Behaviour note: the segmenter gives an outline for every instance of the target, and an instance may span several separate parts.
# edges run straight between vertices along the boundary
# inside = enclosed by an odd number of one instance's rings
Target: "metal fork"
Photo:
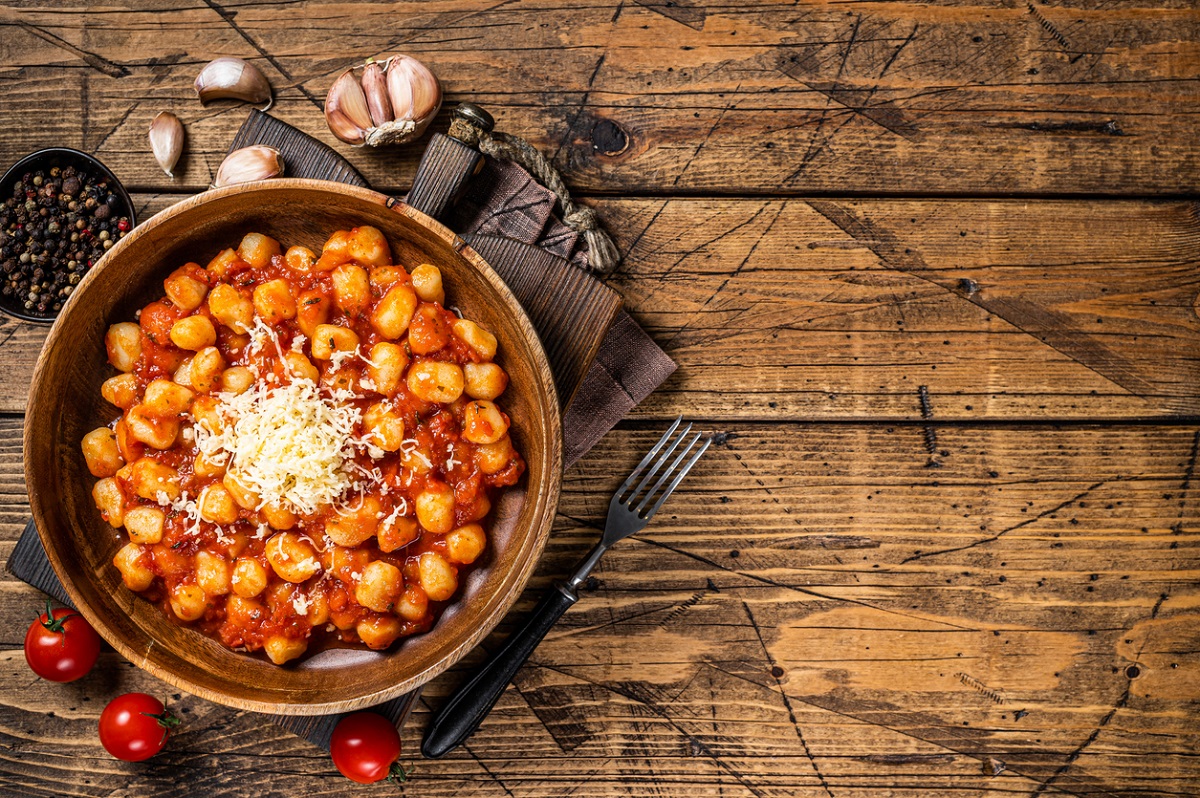
[[[614,543],[640,531],[645,527],[711,444],[711,439],[702,440],[699,432],[691,435],[692,423],[680,428],[683,420],[679,417],[620,486],[610,501],[605,530],[601,540],[581,562],[572,576],[546,593],[525,626],[510,636],[505,643],[471,679],[458,690],[433,718],[421,745],[424,757],[437,758],[463,743],[483,721],[516,673],[557,621],[578,599],[577,591],[601,557]]]

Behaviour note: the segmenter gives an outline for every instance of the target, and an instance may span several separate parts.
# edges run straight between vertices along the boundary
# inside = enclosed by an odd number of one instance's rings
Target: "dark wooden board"
[[[937,425],[934,469],[921,425],[842,424],[717,424],[718,441],[645,533],[613,549],[576,607],[565,616],[468,746],[441,761],[419,761],[411,795],[620,796],[634,795],[819,796],[1042,795],[1193,795],[1200,780],[1194,699],[1198,682],[1196,573],[1200,572],[1200,499],[1194,477],[1199,427],[1190,426]],[[33,589],[6,578],[0,580],[0,794],[102,796],[360,795],[315,748],[253,717],[180,695],[110,653],[82,683],[64,686],[32,681],[18,649],[21,635],[39,600]],[[568,473],[561,510],[545,559],[517,611],[484,645],[494,647],[553,579],[561,577],[598,536],[608,492],[660,432],[658,423],[622,425]],[[131,688],[162,694],[185,713],[185,729],[155,763],[131,767],[106,758],[93,737],[97,715],[108,697]],[[19,418],[0,418],[0,556],[7,556],[26,512],[20,479]],[[483,654],[430,685],[404,734],[406,749],[414,753],[429,714]]]
[[[582,382],[603,340],[603,336],[593,333],[608,330],[622,305],[620,295],[588,274],[546,251],[513,239],[488,235],[468,235],[468,242],[497,272],[513,292],[537,329],[554,373],[560,404],[565,410]]]
[[[410,184],[421,146],[379,152],[352,148],[333,139],[320,112],[326,91],[341,69],[370,57],[408,51],[429,63],[443,80],[447,101],[434,129],[446,130],[448,109],[463,98],[481,103],[496,115],[500,129],[525,136],[548,152],[577,190],[629,193],[795,194],[860,192],[873,194],[1094,193],[1179,194],[1200,188],[1200,142],[1194,134],[1200,84],[1200,10],[1186,0],[1165,3],[1101,2],[987,4],[963,0],[924,5],[902,2],[815,5],[607,0],[585,4],[476,0],[447,4],[367,4],[353,10],[333,0],[263,4],[122,2],[84,14],[76,3],[51,2],[3,11],[1,40],[0,164],[39,146],[59,144],[97,152],[133,190],[199,190],[210,183],[243,108],[225,101],[201,108],[191,85],[202,63],[221,54],[249,58],[276,87],[275,115],[342,151],[373,186],[399,193]],[[145,130],[160,110],[174,110],[188,127],[189,144],[177,181],[165,177],[150,155]]]
[[[336,181],[366,188],[370,187],[366,180],[330,147],[264,113],[251,110],[228,146],[229,153],[248,146],[261,145],[271,147],[284,154],[285,176]]]

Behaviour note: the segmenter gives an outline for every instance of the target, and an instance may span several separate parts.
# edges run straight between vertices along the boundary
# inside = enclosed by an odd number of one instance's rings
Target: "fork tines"
[[[616,494],[620,503],[629,506],[638,517],[646,521],[650,520],[711,444],[711,438],[707,438],[697,447],[702,435],[698,431],[689,437],[693,425],[689,423],[680,430],[683,416],[679,416],[622,484]],[[645,509],[669,478],[670,480],[654,504]],[[642,492],[661,470],[662,472],[647,492]],[[629,487],[640,476],[640,482],[627,494]],[[633,503],[640,496],[640,500],[635,507]],[[669,461],[669,465],[663,471],[663,466]],[[678,449],[678,454],[671,458]]]

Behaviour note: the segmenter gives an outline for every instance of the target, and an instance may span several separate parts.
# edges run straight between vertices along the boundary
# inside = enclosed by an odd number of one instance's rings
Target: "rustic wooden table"
[[[682,412],[716,434],[717,443],[652,526],[604,560],[588,593],[547,639],[470,744],[443,761],[421,761],[406,794],[508,796],[1200,795],[1200,317],[1200,137],[1200,15],[1190,0],[921,5],[892,2],[742,7],[699,0],[606,0],[573,8],[537,0],[359,5],[329,2],[50,2],[0,10],[0,165],[45,144],[97,152],[132,189],[142,218],[206,186],[246,108],[224,102],[201,109],[190,86],[202,62],[223,54],[253,59],[276,85],[278,117],[330,143],[320,101],[339,68],[369,56],[405,50],[435,66],[453,102],[470,98],[544,149],[613,231],[626,262],[612,283],[681,369],[569,473],[554,535],[521,610],[593,542],[611,490],[671,417]],[[322,751],[259,718],[182,695],[109,652],[88,679],[64,687],[33,679],[19,649],[40,595],[8,577],[0,583],[0,794],[25,796],[384,795],[343,781]],[[0,331],[0,554],[9,552],[27,516],[20,443],[26,385],[46,329],[5,319]],[[186,720],[165,754],[142,766],[114,762],[96,743],[96,719],[107,698],[133,688],[164,695]],[[185,120],[191,138],[181,174],[172,183],[154,165],[145,135],[151,117],[168,108]],[[401,193],[411,180],[420,146],[380,154],[338,146],[378,188]],[[429,716],[480,655],[431,685],[403,738],[413,753]]]

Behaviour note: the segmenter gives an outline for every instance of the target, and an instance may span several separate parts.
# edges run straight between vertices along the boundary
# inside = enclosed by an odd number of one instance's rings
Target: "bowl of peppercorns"
[[[0,181],[0,311],[24,320],[51,324],[82,278],[136,223],[131,199],[113,173],[91,155],[68,148],[48,148],[30,154],[11,167]]]

